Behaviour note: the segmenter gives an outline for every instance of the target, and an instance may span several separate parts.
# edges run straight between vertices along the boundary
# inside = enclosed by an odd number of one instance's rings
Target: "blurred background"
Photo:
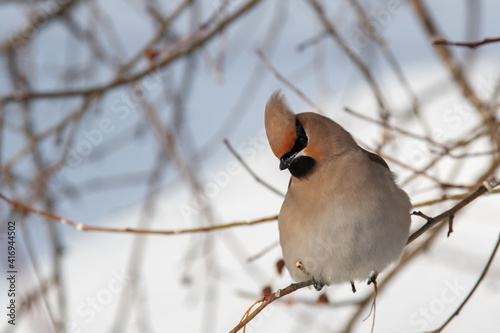
[[[276,269],[281,256],[276,220],[289,179],[289,172],[280,172],[265,135],[263,120],[265,102],[274,90],[281,89],[295,112],[316,111],[328,116],[351,132],[360,145],[383,156],[414,203],[414,209],[433,217],[449,209],[499,172],[500,42],[474,48],[431,45],[436,40],[471,42],[500,37],[500,2],[492,0],[354,0],[344,1],[226,0],[190,1],[0,0],[0,193],[10,200],[79,224],[72,226],[18,209],[0,200],[2,272],[7,272],[7,222],[16,220],[17,309],[16,326],[8,324],[4,313],[0,328],[4,332],[227,332],[237,325],[246,310],[268,287],[273,291],[292,282],[287,272]],[[447,238],[447,222],[429,231],[409,246],[401,262],[379,276],[375,332],[422,332],[439,328],[460,305],[481,275],[500,234],[498,189],[478,198],[455,216],[454,232]],[[371,325],[370,310],[373,288],[360,283],[356,295],[347,284],[323,289],[327,302],[318,302],[319,292],[305,288],[269,306],[247,326],[247,332],[369,332]],[[500,331],[500,260],[496,259],[470,300],[444,332]],[[212,230],[214,226],[265,219],[272,221]],[[173,231],[163,235],[126,232],[122,229]],[[9,302],[6,279],[2,277],[2,305]],[[112,232],[78,230],[86,226],[107,228]],[[414,216],[412,230],[418,229],[426,220]]]

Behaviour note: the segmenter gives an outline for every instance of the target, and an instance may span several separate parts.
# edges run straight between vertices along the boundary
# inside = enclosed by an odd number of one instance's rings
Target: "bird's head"
[[[340,155],[347,149],[357,146],[351,135],[340,126],[329,118],[310,112],[294,115],[280,91],[275,91],[267,102],[265,112],[265,127],[270,146],[275,156],[280,159],[280,170],[288,169],[295,178],[303,178],[309,176],[314,170],[318,164]]]

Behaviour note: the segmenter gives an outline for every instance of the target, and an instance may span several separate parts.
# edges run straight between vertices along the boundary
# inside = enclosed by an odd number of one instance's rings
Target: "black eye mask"
[[[290,172],[294,177],[298,178],[302,178],[307,176],[312,170],[316,162],[314,159],[308,156],[304,156],[294,157],[302,150],[307,147],[308,142],[308,138],[304,129],[301,123],[296,118],[296,140],[294,145],[290,152],[284,154],[281,158],[280,169],[283,170],[288,168]]]
[[[283,155],[280,159],[282,160],[286,160],[303,150],[307,145],[308,143],[308,138],[304,129],[300,122],[296,118],[296,138],[295,143],[292,149],[287,153]]]

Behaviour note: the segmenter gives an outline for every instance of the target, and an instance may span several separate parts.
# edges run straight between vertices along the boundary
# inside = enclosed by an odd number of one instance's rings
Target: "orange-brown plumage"
[[[265,125],[266,129],[271,128],[274,130],[270,131],[266,130],[267,135],[272,151],[276,157],[280,158],[292,149],[295,143],[296,137],[296,120],[295,116],[286,103],[282,95],[277,90],[270,98],[266,105],[265,114]]]

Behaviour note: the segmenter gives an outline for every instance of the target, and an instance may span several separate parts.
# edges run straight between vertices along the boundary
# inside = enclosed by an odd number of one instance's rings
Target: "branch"
[[[247,165],[240,155],[236,152],[227,139],[222,140],[226,146],[233,155],[256,181],[261,184],[268,189],[278,195],[282,197],[286,196],[280,191],[264,181]]]
[[[304,281],[305,282],[294,283],[283,289],[279,289],[274,293],[265,296],[260,299],[253,304],[262,303],[259,307],[249,314],[248,313],[251,309],[249,309],[243,318],[238,325],[231,330],[230,333],[235,333],[244,327],[259,313],[266,307],[270,304],[276,300],[281,298],[299,289],[310,286],[314,283],[312,280]]]
[[[135,82],[150,74],[191,53],[206,43],[223,30],[232,22],[244,14],[256,5],[261,0],[251,0],[243,5],[230,16],[222,21],[215,27],[203,36],[190,43],[184,43],[170,53],[167,53],[158,63],[151,66],[144,70],[125,78],[118,77],[103,85],[98,85],[81,89],[75,89],[46,92],[35,92],[17,93],[0,98],[4,102],[23,101],[33,99],[50,99],[63,97],[86,96],[105,92],[129,83]]]
[[[444,195],[439,198],[413,204],[413,208],[415,208],[432,205],[446,201],[453,200],[457,200],[462,199],[468,196],[470,194],[468,193],[460,193],[462,194],[450,195]],[[500,189],[493,190],[495,191],[490,192],[490,194],[498,194],[500,193]]]
[[[65,12],[67,10],[80,1],[76,0],[70,0],[64,2],[56,9],[50,13],[48,13],[42,10],[37,13],[36,16],[30,18],[28,23],[25,24],[15,32],[10,34],[9,40],[4,40],[0,45],[0,53],[3,54],[16,49],[19,46],[30,40],[39,28],[43,27],[50,21],[59,16],[62,16]]]
[[[492,43],[500,42],[500,38],[487,38],[483,40],[475,42],[454,42],[443,39],[438,39],[432,42],[433,47],[434,46],[458,46],[467,47],[471,49],[474,49],[481,46]]]
[[[490,257],[484,269],[483,270],[481,275],[473,288],[465,299],[455,312],[453,313],[443,325],[437,329],[430,332],[431,333],[438,333],[442,331],[451,321],[453,318],[459,315],[459,313],[466,303],[470,298],[486,275],[492,262],[495,255],[499,247],[500,243],[500,234],[494,249],[490,256]]]
[[[440,47],[435,49],[444,64],[453,76],[454,80],[459,88],[461,89],[463,95],[485,118],[489,116],[485,106],[477,96],[469,83],[460,67],[455,62],[448,47]],[[440,35],[436,25],[430,16],[426,7],[421,0],[409,0],[409,3],[412,5],[417,16],[421,22],[428,35],[431,40],[435,40]]]
[[[190,233],[205,232],[241,226],[248,226],[277,220],[278,215],[255,220],[243,222],[235,222],[227,224],[198,228],[185,229],[167,230],[153,230],[124,228],[108,228],[85,225],[79,222],[75,222],[64,218],[29,207],[13,201],[0,194],[0,198],[14,208],[22,211],[29,212],[72,227],[80,231],[90,231],[114,233],[150,234],[151,235],[173,235]]]
[[[186,8],[192,4],[193,0],[185,0],[175,8],[170,15],[165,18],[160,18],[160,24],[153,38],[144,46],[129,60],[125,64],[121,66],[120,70],[120,74],[126,73],[128,71],[142,58],[147,51],[152,49],[161,39],[165,37],[166,32],[172,23]]]
[[[392,125],[387,124],[380,120],[374,119],[355,111],[348,107],[344,107],[344,111],[363,120],[377,124],[381,126],[385,126],[387,128],[404,135],[414,139],[421,140],[428,143],[438,147],[445,151],[449,151],[449,147],[446,146],[437,142],[431,138],[420,135]]]
[[[492,180],[491,182],[483,184],[477,189],[452,208],[445,212],[433,218],[429,217],[421,212],[415,212],[414,214],[422,217],[428,220],[426,224],[413,234],[410,237],[407,243],[408,245],[425,232],[440,222],[447,220],[451,222],[456,213],[478,197],[487,192],[492,192],[494,187],[499,185],[500,181],[496,180]],[[245,319],[240,322],[230,333],[238,332],[242,328],[267,306],[276,299],[280,298],[296,290],[312,284],[312,281],[306,281],[304,286],[296,287],[296,285],[300,285],[302,283],[293,284],[282,290],[278,290],[275,294],[260,299],[256,303],[262,302],[262,304],[248,316],[244,316]],[[403,261],[400,264],[406,263],[408,259],[418,253],[425,246],[421,246],[410,255]],[[429,237],[424,244],[427,244],[434,237]],[[352,318],[356,318],[359,314],[363,306],[361,306],[359,312]],[[368,302],[371,296],[371,293],[364,301]],[[353,319],[349,322],[349,326],[353,324]],[[390,276],[395,273],[395,269]],[[250,311],[251,307],[247,312],[248,313]],[[451,231],[451,226],[449,230]]]
[[[221,229],[239,226],[246,226],[276,220],[278,216],[274,216],[247,222],[237,222],[221,225],[201,228],[170,230],[171,231],[149,230],[124,228],[126,229],[106,228],[89,226],[62,218],[52,214],[40,211],[13,201],[0,194],[0,198],[10,205],[12,208],[39,215],[60,223],[68,225],[80,231],[91,231],[123,233],[170,235],[186,233],[205,232]],[[486,182],[452,208],[445,212],[435,217],[431,218],[420,212],[413,213],[428,220],[426,224],[413,234],[410,237],[407,244],[411,243],[429,229],[441,222],[445,220],[451,220],[457,212],[486,192],[493,192],[493,189],[500,184],[499,180],[494,180]],[[244,318],[231,332],[237,332],[255,317],[259,313],[272,302],[289,294],[299,289],[312,285],[314,281],[305,281],[307,282],[294,283],[283,289],[279,289],[274,293],[260,299],[255,303],[262,303],[259,307],[250,314],[246,314]],[[464,304],[474,291],[489,267],[489,263],[476,286],[468,297],[464,302]],[[456,316],[463,306],[461,306],[452,317]],[[496,249],[489,260],[491,261]]]
[[[402,87],[406,92],[412,104],[412,111],[418,119],[426,132],[426,133],[432,133],[428,123],[421,117],[419,102],[418,98],[410,86],[408,81],[404,75],[401,66],[393,52],[392,52],[383,38],[382,33],[368,34],[370,39],[374,41],[389,65],[397,77]],[[348,0],[361,20],[365,30],[371,23],[370,18],[358,0]]]
[[[328,36],[328,33],[325,31],[321,31],[321,32],[312,37],[308,38],[305,40],[301,42],[296,46],[296,49],[299,53],[303,51],[310,46],[312,46],[318,43]]]
[[[380,109],[379,111],[382,119],[386,120],[389,116],[388,111],[384,102],[382,92],[369,69],[363,61],[357,56],[353,50],[351,50],[334,26],[332,22],[328,19],[321,5],[315,0],[307,0],[307,1],[316,14],[326,32],[331,36],[349,59],[353,61],[354,64],[360,71],[370,87],[372,91]]]
[[[305,94],[292,84],[292,83],[279,73],[279,72],[270,62],[264,54],[260,49],[256,49],[256,53],[263,62],[268,69],[275,75],[277,79],[283,83],[300,97],[308,104],[315,109],[316,112],[323,114],[320,108],[315,105]]]
[[[435,217],[429,217],[424,214],[420,212],[415,212],[412,214],[420,216],[426,219],[427,223],[409,237],[407,244],[411,243],[429,229],[441,222],[447,220],[450,222],[450,233],[451,231],[451,224],[454,217],[457,212],[482,195],[487,192],[493,192],[493,189],[500,184],[500,181],[496,180],[491,180],[490,182],[486,181],[474,191],[456,205],[450,209],[440,214]]]
[[[49,213],[40,211],[13,201],[0,194],[0,198],[14,208],[42,216],[57,222],[68,225],[80,231],[92,231],[122,233],[168,235],[201,232],[206,232],[221,229],[239,226],[247,226],[275,220],[279,217],[274,216],[247,222],[237,222],[221,225],[208,227],[188,229],[181,229],[165,231],[155,230],[133,229],[128,228],[122,229],[88,226],[81,223],[68,220]],[[429,229],[441,222],[445,220],[451,220],[457,212],[486,192],[493,192],[493,189],[500,184],[499,180],[493,180],[480,186],[473,192],[452,208],[445,212],[435,217],[431,218],[420,212],[413,213],[428,220],[428,222],[412,235],[410,237],[407,244],[411,243]],[[278,289],[275,293],[260,299],[256,303],[263,302],[258,308],[244,318],[231,332],[237,332],[242,328],[267,306],[274,301],[291,293],[297,290],[311,285],[314,281],[308,281],[293,284],[283,289]]]

